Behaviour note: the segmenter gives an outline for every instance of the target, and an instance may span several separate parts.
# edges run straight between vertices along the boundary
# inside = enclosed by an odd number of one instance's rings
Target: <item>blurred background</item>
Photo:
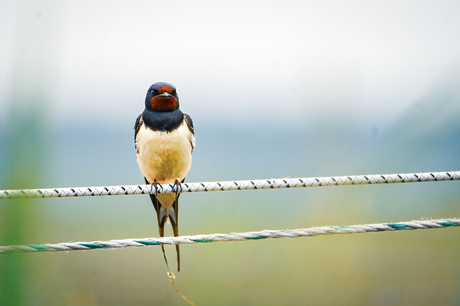
[[[107,1],[3,0],[0,9],[0,189],[140,184],[144,182],[136,163],[133,139],[134,120],[143,111],[145,92],[156,81],[169,81],[177,87],[182,110],[194,119],[197,144],[187,182],[294,177],[460,170],[460,2],[456,1],[230,1]],[[458,229],[268,240],[237,243],[218,243],[182,246],[182,272],[176,273],[176,284],[184,294],[199,305],[351,305],[362,304],[385,305],[460,305],[460,233]],[[403,221],[424,218],[460,217],[458,182],[427,183],[186,194],[182,195],[180,209],[180,233],[186,235]],[[185,305],[169,283],[160,247],[83,252],[0,255],[0,300],[7,305]],[[0,245],[157,237],[156,214],[147,195],[85,198],[6,200],[0,202]],[[172,268],[176,268],[174,247],[166,247]]]

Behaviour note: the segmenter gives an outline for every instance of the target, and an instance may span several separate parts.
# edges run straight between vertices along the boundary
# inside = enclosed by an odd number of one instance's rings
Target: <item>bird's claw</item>
[[[151,184],[151,185],[155,190],[155,196],[157,196],[158,192],[158,186],[162,187],[160,188],[163,189],[161,184],[157,183],[157,182],[155,179]]]
[[[175,179],[174,186],[176,197],[182,192],[182,187],[181,182],[177,179]]]

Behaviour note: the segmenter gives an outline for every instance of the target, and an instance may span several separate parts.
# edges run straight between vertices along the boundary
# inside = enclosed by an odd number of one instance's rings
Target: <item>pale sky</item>
[[[233,124],[236,117],[238,124],[247,125],[267,119],[288,126],[294,126],[300,120],[320,120],[330,118],[376,122],[383,128],[439,85],[439,80],[448,76],[460,61],[460,1],[234,1],[228,2],[204,1],[2,1],[0,13],[0,111],[4,114],[6,102],[11,96],[11,86],[19,85],[29,101],[38,87],[45,87],[51,110],[57,117],[94,122],[111,119],[116,121],[135,116],[142,111],[145,91],[155,81],[169,81],[177,86],[183,110],[192,113],[194,118],[214,124]]]

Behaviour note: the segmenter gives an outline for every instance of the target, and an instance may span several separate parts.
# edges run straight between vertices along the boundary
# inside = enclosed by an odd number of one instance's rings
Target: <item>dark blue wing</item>
[[[137,151],[136,141],[136,139],[137,133],[138,133],[140,128],[143,123],[143,117],[141,113],[137,118],[135,124],[134,128],[135,132],[134,137],[135,147]]]

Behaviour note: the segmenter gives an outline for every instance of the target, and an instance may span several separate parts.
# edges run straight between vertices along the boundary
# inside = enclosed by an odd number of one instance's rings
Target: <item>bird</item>
[[[135,134],[134,139],[138,165],[147,185],[151,184],[155,189],[155,193],[149,195],[157,214],[158,224],[160,237],[164,237],[164,226],[169,218],[171,223],[174,236],[179,236],[178,223],[178,202],[181,186],[192,165],[192,155],[195,145],[195,139],[193,122],[190,116],[182,112],[179,107],[179,98],[175,86],[165,82],[157,82],[150,86],[146,94],[144,111],[137,118],[135,124]],[[175,189],[176,193],[157,193],[159,184],[171,184]],[[179,245],[176,245],[177,261],[177,268],[180,272],[180,256]],[[162,246],[163,255],[169,271],[169,267],[163,245]]]

